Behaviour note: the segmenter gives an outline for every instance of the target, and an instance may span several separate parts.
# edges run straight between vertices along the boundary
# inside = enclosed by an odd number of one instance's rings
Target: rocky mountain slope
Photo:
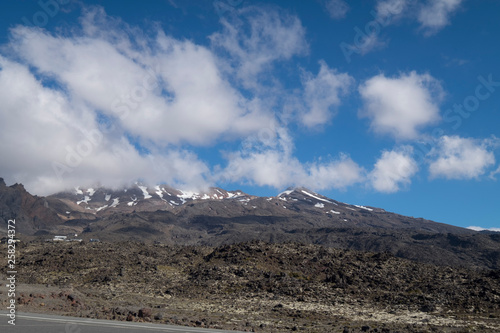
[[[16,219],[17,232],[29,235],[34,234],[40,230],[49,229],[59,226],[65,222],[60,217],[58,211],[50,207],[47,198],[34,196],[27,192],[22,184],[15,184],[8,187],[2,178],[0,178],[0,231],[5,231],[8,219]]]
[[[18,218],[19,231],[28,236],[46,238],[56,234],[77,234],[84,239],[97,238],[104,241],[121,241],[125,240],[169,244],[216,246],[254,240],[261,240],[272,243],[290,241],[311,244],[321,244],[331,247],[379,252],[389,252],[400,257],[436,264],[496,269],[500,267],[500,234],[487,234],[423,219],[418,219],[391,213],[379,208],[348,204],[336,201],[304,188],[290,189],[274,197],[257,197],[246,194],[241,191],[227,191],[215,187],[201,193],[181,191],[164,185],[153,187],[136,184],[130,188],[119,190],[100,188],[77,188],[72,191],[41,198],[29,195],[20,184],[7,187],[2,181],[0,187],[0,208],[3,207],[1,225],[5,225],[6,218]]]
[[[473,234],[470,230],[421,219],[415,219],[388,212],[382,209],[342,203],[326,197],[304,188],[289,189],[275,197],[258,197],[249,195],[239,191],[228,191],[218,188],[213,188],[201,193],[180,191],[166,186],[147,187],[136,183],[134,187],[118,191],[101,188],[97,189],[84,189],[76,188],[74,192],[60,193],[47,198],[54,208],[60,202],[65,204],[65,213],[61,212],[63,207],[56,208],[66,220],[78,220],[84,217],[90,220],[104,220],[108,217],[115,214],[134,214],[152,212],[168,212],[174,215],[175,219],[188,223],[200,224],[200,217],[206,225],[215,220],[222,219],[260,220],[277,221],[285,219],[290,220],[301,220],[301,225],[319,227],[368,227],[388,229],[402,229],[426,232],[433,232],[465,234]],[[165,214],[165,220],[169,219],[170,214]]]

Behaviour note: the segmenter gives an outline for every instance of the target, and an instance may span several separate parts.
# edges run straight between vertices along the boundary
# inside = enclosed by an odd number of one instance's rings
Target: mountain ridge
[[[392,213],[380,208],[343,203],[302,187],[288,189],[272,197],[253,196],[240,191],[228,191],[218,188],[211,188],[204,192],[192,192],[179,190],[165,185],[150,187],[137,183],[133,187],[119,190],[112,190],[104,188],[79,188],[45,197],[32,196],[19,184],[10,186],[0,185],[0,230],[6,228],[7,219],[17,218],[18,232],[32,240],[43,239],[56,235],[78,234],[81,239],[97,238],[106,241],[133,241],[169,244],[215,246],[257,240],[273,243],[292,242],[324,245],[337,248],[377,252],[389,252],[397,256],[414,260],[438,264],[494,269],[500,267],[500,234],[485,234],[463,228],[419,218],[414,218]]]

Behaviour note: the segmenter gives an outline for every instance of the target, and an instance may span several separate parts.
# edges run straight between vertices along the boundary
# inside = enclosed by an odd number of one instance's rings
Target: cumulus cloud
[[[308,166],[307,169],[308,176],[303,184],[307,184],[313,188],[318,190],[331,188],[344,189],[365,179],[365,170],[355,162],[346,154],[341,154],[338,159],[329,162],[321,163],[313,163]]]
[[[332,19],[341,19],[345,17],[350,8],[346,1],[342,0],[322,0],[322,4]]]
[[[498,168],[490,173],[489,178],[494,179],[492,180],[496,180],[496,175],[499,174],[500,174],[500,165]]]
[[[386,25],[393,24],[403,17],[411,21],[416,20],[420,25],[420,29],[427,36],[434,34],[446,26],[450,24],[450,18],[460,7],[464,0],[426,0],[422,1],[408,0],[378,0],[376,7],[377,18]]]
[[[429,165],[430,174],[432,178],[436,178],[440,177],[448,179],[470,179],[477,178],[485,173],[487,169],[495,164],[495,157],[493,152],[489,150],[498,143],[496,139],[477,140],[469,138],[464,138],[457,136],[444,136],[439,139],[436,148],[430,152],[430,156],[434,158]]]
[[[359,111],[359,117],[370,118],[372,130],[378,133],[391,135],[398,139],[416,139],[419,135],[419,128],[436,123],[440,119],[438,106],[443,97],[443,91],[439,82],[428,74],[418,74],[414,71],[407,74],[403,73],[396,77],[387,77],[381,74],[369,79],[359,86],[359,91],[364,102],[364,108]]]
[[[246,135],[258,129],[263,118],[270,116],[249,108],[245,105],[247,101],[223,78],[217,66],[215,57],[211,51],[189,41],[181,41],[168,37],[161,30],[155,39],[150,41],[153,46],[138,48],[131,45],[138,41],[133,37],[123,36],[111,30],[94,35],[64,37],[40,33],[36,39],[28,38],[31,28],[19,27],[13,30],[12,49],[40,74],[56,80],[68,89],[72,99],[81,101],[107,115],[118,119],[125,130],[132,134],[164,145],[182,142],[193,144],[209,144],[221,135],[228,134]],[[102,12],[93,12],[91,23],[87,17],[86,25],[102,26]],[[137,39],[144,37],[138,34]],[[92,34],[93,29],[87,28]]]
[[[84,184],[92,184],[99,181],[105,181],[106,185],[118,187],[130,180],[142,177],[146,181],[159,181],[158,173],[152,171],[162,164],[170,166],[169,172],[163,176],[173,184],[193,186],[203,184],[203,176],[207,171],[207,166],[188,153],[180,150],[174,150],[158,157],[154,163],[149,157],[141,155],[129,141],[122,137],[116,137],[108,134],[95,120],[94,110],[82,102],[76,102],[62,92],[43,86],[26,66],[0,56],[0,97],[2,104],[0,115],[0,149],[2,156],[0,166],[8,183],[23,182],[30,191],[39,194],[50,194],[69,187]],[[185,173],[188,165],[192,173]]]
[[[411,178],[418,172],[418,166],[416,162],[412,157],[412,147],[406,146],[397,150],[389,151],[384,151],[376,163],[373,170],[369,173],[369,178],[371,182],[371,186],[378,191],[388,193],[393,193],[399,191],[402,186],[408,186],[411,182]]]
[[[340,97],[346,95],[350,88],[354,84],[354,79],[346,73],[337,73],[336,70],[332,69],[323,61],[321,61],[318,75],[314,76],[308,72],[303,75],[302,82],[304,89],[305,110],[300,116],[302,123],[308,127],[313,127],[325,124],[332,117],[334,108],[339,106],[341,102]]]
[[[379,0],[376,5],[376,9],[377,17],[382,20],[385,24],[389,24],[393,22],[397,18],[401,16],[409,5],[409,0]]]
[[[10,183],[21,182],[35,194],[49,194],[74,186],[85,186],[99,182],[107,186],[117,187],[139,179],[150,184],[164,182],[180,187],[199,188],[211,185],[222,178],[248,181],[258,185],[269,185],[280,189],[296,179],[298,184],[318,188],[344,188],[361,180],[364,170],[344,154],[327,162],[303,163],[293,156],[293,140],[287,133],[286,122],[276,116],[275,100],[286,99],[293,95],[280,87],[272,91],[263,88],[269,80],[279,85],[279,80],[272,75],[274,64],[308,52],[304,28],[295,16],[280,13],[274,9],[243,8],[232,22],[223,20],[222,32],[211,35],[210,45],[201,45],[189,40],[180,40],[170,36],[157,26],[152,27],[153,34],[149,34],[118,19],[110,17],[99,7],[84,8],[79,27],[57,33],[50,33],[44,30],[34,31],[31,27],[19,26],[12,28],[9,43],[3,47],[0,57],[0,143],[2,176]],[[321,62],[317,76],[302,70],[302,86],[297,88],[302,115],[293,119],[312,127],[330,120],[353,79]],[[213,145],[226,141],[243,142],[241,151],[227,153],[229,160],[225,175],[193,153],[195,147]]]
[[[426,0],[422,1],[412,0],[378,0],[375,5],[375,10],[371,12],[375,19],[368,22],[360,28],[359,26],[354,27],[355,34],[353,43],[341,43],[340,47],[348,62],[350,62],[350,56],[354,53],[364,55],[368,53],[384,47],[390,42],[384,35],[383,29],[392,25],[399,24],[402,22],[418,22],[419,26],[418,30],[422,32],[426,37],[434,34],[450,23],[450,18],[454,12],[458,10],[463,0]]]
[[[228,164],[220,173],[226,181],[239,182],[246,182],[250,184],[262,186],[270,186],[280,190],[289,186],[305,186],[315,190],[330,189],[328,188],[342,189],[360,182],[364,180],[364,169],[345,154],[341,154],[339,158],[326,161],[321,161],[310,163],[303,163],[293,156],[291,142],[285,130],[281,129],[277,138],[278,143],[276,147],[263,149],[253,146],[241,151],[232,153],[227,156]]]
[[[273,150],[269,150],[262,152],[244,153],[238,152],[231,155],[229,161],[228,166],[222,171],[225,179],[235,182],[246,182],[253,185],[264,186],[270,186],[278,189],[282,189],[291,186],[306,186],[315,190],[329,189],[333,188],[338,189],[342,189],[362,181],[363,177],[363,169],[349,157],[342,155],[339,159],[326,163],[313,163],[304,165],[296,158],[292,156],[288,156],[279,151]]]
[[[30,27],[18,26],[11,30],[10,42],[2,48],[5,55],[0,58],[0,93],[3,105],[0,111],[0,146],[2,153],[0,167],[7,182],[23,182],[30,191],[39,194],[47,194],[73,186],[101,182],[109,186],[118,186],[125,181],[141,179],[151,183],[166,182],[175,186],[200,187],[209,185],[214,179],[211,168],[188,149],[198,146],[212,145],[222,140],[240,140],[261,132],[263,127],[275,121],[275,113],[256,96],[243,96],[231,83],[222,60],[225,56],[206,46],[198,45],[192,41],[175,39],[157,27],[153,27],[155,35],[146,35],[142,30],[110,17],[99,7],[85,8],[81,21],[81,27],[55,34],[42,30],[34,32]],[[256,74],[269,62],[286,59],[308,48],[303,43],[303,32],[299,19],[270,12],[250,15],[251,27],[256,28],[241,51],[247,55],[234,55],[240,65],[249,69],[249,73]],[[267,61],[257,59],[258,66],[250,65],[251,57],[258,54],[263,48],[272,59]],[[220,35],[221,40],[230,39],[231,31],[223,30],[228,36]]]
[[[450,23],[449,20],[451,15],[458,10],[463,0],[435,0],[431,1],[427,1],[427,3],[421,7],[418,16],[418,20],[420,23],[422,28],[425,30],[426,34],[432,34],[436,32],[444,27]]]
[[[305,39],[305,29],[297,17],[264,8],[254,7],[247,7],[239,10],[239,15],[229,18],[220,20],[224,27],[223,31],[210,36],[213,46],[226,51],[231,57],[231,64],[235,69],[237,77],[246,88],[257,89],[258,87],[256,83],[259,77],[265,70],[269,70],[276,61],[290,59],[296,55],[305,55],[308,51],[308,45]]]

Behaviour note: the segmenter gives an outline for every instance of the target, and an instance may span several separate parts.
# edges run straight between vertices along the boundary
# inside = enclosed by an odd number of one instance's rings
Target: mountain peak
[[[26,191],[24,185],[21,183],[15,183],[15,184],[10,187],[17,190],[18,189],[22,191]]]
[[[329,199],[323,195],[319,194],[318,193],[307,188],[302,186],[297,186],[299,187],[290,187],[288,188],[284,191],[277,195],[277,197],[281,197],[291,195],[298,195],[311,197],[320,200]]]

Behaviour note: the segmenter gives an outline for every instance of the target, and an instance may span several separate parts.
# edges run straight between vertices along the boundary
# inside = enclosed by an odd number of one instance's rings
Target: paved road
[[[16,313],[16,325],[14,326],[8,323],[7,311],[0,311],[0,332],[5,333],[130,333],[150,333],[154,332],[169,333],[215,333],[230,332],[234,333],[237,331],[229,331],[210,329],[194,328],[178,326],[143,323],[137,323],[79,318],[38,314],[24,313]]]

